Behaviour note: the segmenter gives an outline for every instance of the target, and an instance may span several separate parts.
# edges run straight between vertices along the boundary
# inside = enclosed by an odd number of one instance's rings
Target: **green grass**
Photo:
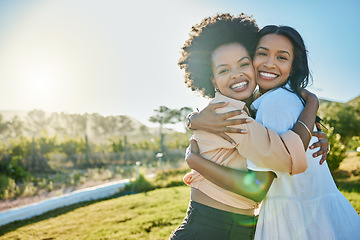
[[[360,157],[355,152],[351,152],[348,156],[340,165],[339,169],[333,173],[336,184],[340,190],[353,206],[356,210],[360,216],[360,176],[354,170],[360,170]]]
[[[150,192],[124,196],[118,198],[84,204],[80,204],[51,212],[27,221],[22,221],[5,226],[0,231],[4,239],[102,239],[167,239],[172,230],[177,227],[184,217],[189,199],[189,188],[185,186],[175,187],[155,190]]]
[[[184,217],[189,200],[189,187],[185,186],[173,187],[158,189],[144,193],[124,196],[105,200],[82,203],[59,209],[31,219],[8,224],[8,225],[0,227],[0,239],[111,239],[125,239],[129,240],[148,239],[167,239],[170,234],[181,222]],[[360,215],[360,176],[352,175],[353,169],[352,168],[360,163],[360,156],[352,155],[345,159],[339,170],[334,173],[337,185],[340,190],[351,203]],[[184,174],[184,170],[165,172],[162,178],[156,177],[157,187],[164,186],[162,187],[177,185]]]

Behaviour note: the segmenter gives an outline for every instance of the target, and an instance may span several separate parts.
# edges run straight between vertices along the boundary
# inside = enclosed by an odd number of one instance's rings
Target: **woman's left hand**
[[[313,149],[319,147],[321,148],[316,152],[313,155],[313,157],[316,157],[322,155],[322,157],[319,163],[320,163],[320,166],[325,161],[328,153],[330,149],[330,146],[327,137],[325,133],[321,131],[320,126],[319,127],[317,122],[316,124],[318,131],[314,131],[312,135],[318,138],[319,140],[318,142],[314,143],[310,146],[310,149]]]

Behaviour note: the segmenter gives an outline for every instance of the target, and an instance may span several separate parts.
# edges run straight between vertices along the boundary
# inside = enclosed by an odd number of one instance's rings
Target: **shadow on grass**
[[[360,193],[360,179],[352,181],[342,180],[337,180],[336,182],[337,187],[338,185],[339,190],[349,192],[353,192]]]
[[[347,171],[341,170],[337,170],[333,172],[332,173],[337,186],[341,191],[352,192],[360,193],[360,176],[352,176],[352,174]]]
[[[7,233],[17,230],[17,229],[27,225],[43,221],[44,220],[56,217],[61,215],[72,211],[78,208],[85,207],[95,203],[100,202],[106,200],[112,199],[127,195],[134,194],[136,193],[134,193],[125,191],[116,194],[112,196],[105,198],[96,200],[83,202],[63,207],[53,210],[52,210],[41,215],[37,216],[27,219],[15,221],[2,226],[0,226],[0,236],[1,236]]]

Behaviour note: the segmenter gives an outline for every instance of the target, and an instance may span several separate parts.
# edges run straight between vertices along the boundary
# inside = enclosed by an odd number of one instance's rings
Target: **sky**
[[[188,37],[192,25],[199,23],[203,18],[226,12],[236,15],[243,12],[254,17],[260,27],[270,24],[293,26],[303,37],[309,53],[310,67],[315,82],[308,89],[316,94],[320,98],[342,102],[346,102],[360,95],[360,78],[358,74],[360,67],[360,2],[356,0],[335,1],[331,0],[306,0],[302,1],[268,0],[247,1],[239,0],[134,0],[130,1],[114,0],[0,0],[0,110],[26,110],[41,109],[48,112],[85,113],[99,113],[105,116],[114,115],[127,115],[135,118],[149,126],[154,126],[147,120],[161,104],[171,108],[191,107],[195,109],[205,107],[209,100],[203,98],[186,87],[184,83],[184,74],[177,64],[180,57],[180,49]]]

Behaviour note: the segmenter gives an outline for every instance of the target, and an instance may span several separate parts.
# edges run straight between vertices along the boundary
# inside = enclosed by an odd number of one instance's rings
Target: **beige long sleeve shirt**
[[[254,120],[250,123],[234,126],[240,128],[247,130],[247,134],[228,134],[236,142],[236,146],[214,134],[198,130],[194,132],[194,137],[199,146],[200,154],[205,158],[225,166],[238,169],[247,169],[246,158],[259,167],[269,168],[275,171],[286,172],[293,174],[304,172],[307,167],[307,162],[305,153],[302,142],[299,136],[291,130],[279,136],[276,132],[263,126]],[[199,190],[215,200],[230,206],[242,209],[251,209],[256,208],[258,204],[252,200],[224,189],[212,183],[194,170],[184,176],[184,182],[188,185]],[[225,102],[230,101],[226,107],[217,109],[218,114],[244,108],[245,104],[244,102],[229,98],[217,92],[215,98],[209,103]],[[235,118],[250,118],[245,112]]]

